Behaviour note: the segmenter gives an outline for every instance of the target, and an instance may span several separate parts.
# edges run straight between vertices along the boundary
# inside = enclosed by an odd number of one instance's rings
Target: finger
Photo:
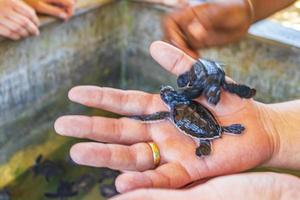
[[[153,95],[148,93],[137,91],[126,91],[117,89],[109,88],[105,88],[93,86],[78,86],[71,89],[69,93],[69,99],[75,102],[91,107],[99,108],[124,115],[130,115],[151,114],[158,111],[164,111],[168,109],[163,105],[159,95]]]
[[[75,1],[73,0],[44,0],[44,2],[55,4],[60,5],[66,7],[71,7],[75,5]]]
[[[182,191],[176,190],[172,190],[154,189],[142,189],[135,191],[131,192],[121,195],[115,197],[109,200],[182,200],[187,199],[186,197],[186,193]],[[197,199],[199,199],[198,196]],[[193,199],[188,199],[191,200]]]
[[[71,148],[70,153],[72,159],[78,164],[91,166],[98,167],[107,167],[112,169],[121,170],[126,170],[143,171],[154,167],[154,163],[153,158],[152,151],[150,147],[147,143],[139,143],[129,146],[110,144],[94,143],[91,142],[87,143],[80,143],[76,144]]]
[[[97,117],[75,116],[64,116],[57,119],[54,126],[57,133],[66,136],[70,136],[80,138],[85,138],[103,142],[115,143],[124,144],[132,144],[140,142],[150,141],[151,139],[149,129],[150,124],[142,123],[138,121],[129,119],[127,118],[115,119],[103,117]]]
[[[75,8],[73,7],[68,7],[67,9],[66,7],[66,11],[68,15],[68,17],[69,17],[73,16]]]
[[[119,192],[122,193],[141,188],[179,188],[191,182],[191,178],[187,171],[181,165],[177,163],[168,163],[158,167],[154,170],[150,170],[143,172],[126,172],[120,175],[116,180],[116,187]]]
[[[194,59],[187,55],[182,51],[175,47],[164,42],[158,41],[153,43],[152,44],[150,48],[150,53],[155,60],[163,67],[168,71],[178,76],[179,75],[189,70],[194,63],[195,61]]]
[[[23,31],[19,31],[23,28],[20,25],[11,20],[7,18],[4,18],[0,20],[0,24],[3,26],[5,26],[8,30],[9,28],[10,33],[14,33],[14,34],[19,36],[20,37],[22,36],[21,32]]]
[[[7,17],[11,20],[15,22],[20,25],[22,30],[27,34],[22,37],[30,35],[28,34],[35,35],[39,35],[39,30],[37,26],[30,20],[22,15],[17,13],[14,13]]]
[[[21,38],[20,35],[18,35],[11,31],[6,27],[2,25],[0,25],[0,35],[8,38],[13,40],[17,40]]]
[[[53,6],[55,5],[48,4],[44,2],[39,2],[37,6],[37,10],[42,13],[45,14],[46,14],[50,15],[55,16],[64,20],[65,20],[69,17],[68,16],[66,12],[63,8],[59,8],[58,6]]]
[[[67,18],[71,17],[74,14],[75,2],[74,0],[63,0],[65,1],[59,0],[46,0],[45,2],[56,5],[58,5],[65,10],[67,14]]]
[[[26,31],[28,30],[24,27],[23,28],[24,23],[23,22],[20,18],[19,16],[20,16],[19,14],[13,11],[11,11],[8,13],[10,14],[5,17],[19,25],[20,27],[18,31],[18,32],[21,36],[25,38],[26,37],[31,34],[28,32],[30,31]]]
[[[21,14],[21,15],[25,16],[30,19],[30,21],[34,24],[36,25],[34,26],[38,26],[39,24],[40,23],[38,18],[34,9],[29,6],[25,3],[21,1],[18,1],[17,5],[16,3],[14,9],[14,10]]]
[[[186,37],[185,36],[179,28],[176,23],[172,18],[171,16],[168,16],[164,18],[163,28],[164,28],[165,37],[167,40],[169,42],[177,47],[192,57],[195,58],[199,57],[198,52],[190,48],[186,41]]]

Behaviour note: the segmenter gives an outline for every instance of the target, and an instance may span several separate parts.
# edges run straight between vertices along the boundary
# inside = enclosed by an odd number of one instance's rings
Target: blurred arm
[[[296,0],[249,0],[252,2],[254,9],[254,21],[257,21],[267,17],[284,8],[292,4]],[[248,0],[244,0],[246,1]]]

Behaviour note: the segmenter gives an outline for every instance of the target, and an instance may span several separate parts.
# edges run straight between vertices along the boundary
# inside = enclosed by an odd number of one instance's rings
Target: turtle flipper
[[[210,140],[200,140],[200,146],[196,148],[196,155],[200,157],[203,156],[205,156],[210,155],[211,151],[211,144]]]
[[[221,93],[221,89],[220,86],[216,85],[212,85],[208,87],[207,86],[204,92],[205,96],[206,97],[209,104],[213,105],[217,105],[217,104],[220,100]]]
[[[234,83],[230,83],[224,82],[223,87],[225,90],[231,93],[237,94],[239,97],[244,98],[251,98],[256,95],[256,90],[245,85],[236,84]]]
[[[224,126],[222,127],[222,131],[229,133],[236,134],[241,134],[245,129],[245,127],[243,125],[239,124],[233,124],[229,126]]]
[[[158,112],[148,115],[142,115],[130,116],[127,118],[138,120],[147,122],[148,121],[153,121],[162,120],[166,119],[170,117],[170,112],[166,112],[162,111],[163,112]]]

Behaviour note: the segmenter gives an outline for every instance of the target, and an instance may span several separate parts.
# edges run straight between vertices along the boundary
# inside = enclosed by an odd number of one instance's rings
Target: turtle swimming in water
[[[226,82],[225,77],[225,73],[220,63],[214,61],[203,59],[198,59],[196,63],[194,64],[190,70],[180,75],[177,79],[177,83],[178,87],[182,89],[182,93],[184,93],[189,99],[194,99],[204,94],[204,95],[209,103],[215,105],[219,102],[221,93],[221,87],[226,91],[233,93],[237,95],[242,98],[252,98],[256,94],[256,90],[245,85],[236,84],[234,83],[230,83]]]
[[[44,176],[47,182],[48,182],[54,177],[58,177],[64,173],[64,170],[61,165],[49,160],[45,160],[42,155],[40,155],[36,158],[35,163],[31,168],[35,176],[38,175]]]
[[[240,124],[235,124],[228,126],[220,126],[218,122],[210,111],[198,102],[191,100],[185,95],[176,91],[170,86],[164,86],[161,88],[160,95],[162,100],[169,107],[169,112],[157,112],[153,114],[147,115],[135,116],[131,116],[131,118],[147,122],[147,121],[151,121],[168,119],[173,122],[176,126],[178,128],[185,133],[190,136],[199,139],[200,145],[196,150],[196,156],[205,156],[211,154],[211,140],[221,137],[222,132],[225,132],[238,135],[242,133],[246,129]]]
[[[55,193],[45,193],[44,196],[48,198],[53,198],[57,199],[64,200],[68,199],[69,197],[73,197],[77,195],[78,195],[78,191],[74,191],[74,183],[72,182],[62,181],[62,179],[59,183],[59,184]]]

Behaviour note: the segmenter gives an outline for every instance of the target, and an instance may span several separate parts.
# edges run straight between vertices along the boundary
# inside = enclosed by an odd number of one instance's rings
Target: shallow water
[[[52,129],[45,132],[44,134],[48,136],[44,143],[28,147],[14,154],[8,162],[0,167],[1,175],[0,184],[0,188],[7,188],[13,200],[24,200],[24,198],[32,200],[45,199],[44,194],[45,192],[55,193],[60,180],[71,182],[78,180],[82,176],[87,174],[92,175],[95,179],[91,185],[83,191],[80,191],[79,194],[69,199],[105,199],[100,193],[100,187],[104,185],[112,185],[116,174],[111,170],[104,168],[96,168],[81,166],[74,163],[69,156],[69,150],[72,145],[73,144],[83,140],[76,139],[59,136]],[[43,155],[43,160],[48,160],[52,161],[63,169],[63,174],[58,174],[52,177],[47,181],[44,176],[34,174],[32,167],[34,164],[36,159],[39,155]],[[98,115],[112,117],[117,117],[117,115],[99,110],[93,110],[85,114],[92,115]],[[102,174],[114,173],[105,177]],[[101,183],[97,182],[101,179]]]

